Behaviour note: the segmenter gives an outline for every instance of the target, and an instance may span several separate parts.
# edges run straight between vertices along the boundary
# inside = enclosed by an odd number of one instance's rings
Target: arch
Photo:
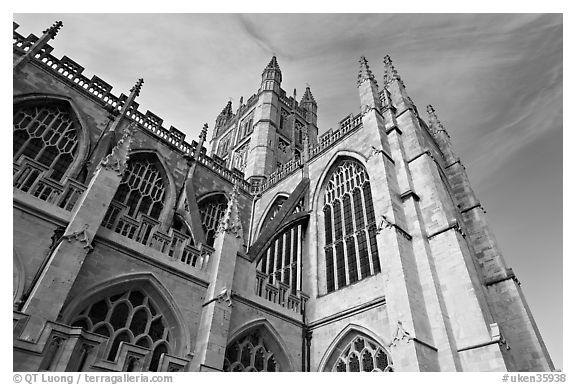
[[[275,206],[276,205],[278,200],[282,198],[284,198],[288,199],[290,194],[286,192],[278,192],[268,203],[264,211],[263,210],[264,215],[261,216],[257,227],[256,235],[257,237],[260,233],[265,222],[265,220],[270,212]]]
[[[23,294],[25,285],[26,277],[26,270],[22,260],[20,256],[17,251],[13,248],[13,304],[16,304],[21,298]]]
[[[390,351],[387,347],[391,344],[385,341],[379,336],[374,333],[369,329],[360,325],[351,323],[347,325],[341,330],[328,347],[321,360],[317,368],[317,371],[331,371],[340,355],[347,346],[358,336],[364,336],[374,341],[378,346],[380,348],[385,351],[390,359],[390,367],[393,368]]]
[[[129,162],[133,156],[149,156],[154,157],[159,163],[161,167],[158,168],[165,184],[165,189],[164,206],[158,220],[162,223],[166,221],[173,207],[175,207],[177,196],[177,191],[174,179],[169,167],[168,168],[167,162],[160,152],[154,149],[146,149],[142,148],[132,150],[129,154]]]
[[[77,314],[78,314],[86,307],[108,297],[116,294],[120,294],[128,290],[137,289],[145,292],[149,297],[153,299],[155,305],[160,308],[160,311],[166,319],[172,338],[170,338],[170,344],[174,351],[170,354],[182,356],[186,354],[190,351],[189,340],[190,342],[190,334],[184,318],[178,306],[170,293],[154,274],[147,272],[139,272],[120,275],[104,282],[99,283],[83,291],[82,294],[71,298],[65,305],[59,321],[69,325]]]
[[[236,341],[255,331],[262,331],[263,337],[269,345],[270,349],[274,354],[280,367],[280,371],[285,372],[292,372],[295,370],[296,366],[288,352],[288,350],[284,341],[281,336],[267,319],[263,318],[259,318],[247,322],[230,333],[227,343],[227,348]]]
[[[82,116],[80,110],[72,98],[62,95],[46,93],[32,93],[28,94],[15,96],[13,99],[13,109],[15,112],[17,107],[31,105],[37,105],[57,103],[63,104],[70,108],[72,117],[77,120],[78,126],[78,148],[77,153],[72,162],[60,180],[64,180],[71,177],[74,178],[78,175],[83,164],[85,162],[90,145],[90,136],[88,126]]]

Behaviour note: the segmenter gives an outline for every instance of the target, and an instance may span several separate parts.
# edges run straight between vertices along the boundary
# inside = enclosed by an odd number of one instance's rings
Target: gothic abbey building
[[[320,134],[317,124],[318,105],[308,86],[299,101],[282,90],[282,72],[275,56],[266,65],[254,94],[234,108],[229,102],[215,120],[210,140],[205,124],[198,141],[187,142],[183,133],[174,127],[164,128],[162,119],[148,110],[143,114],[136,100],[144,85],[141,78],[126,95],[115,96],[110,85],[97,76],[85,78],[82,66],[68,57],[54,58],[49,44],[62,25],[59,21],[40,35],[21,36],[14,23],[13,79],[13,370],[17,371],[338,371],[551,371],[554,367],[512,269],[507,266],[486,221],[486,215],[451,144],[450,137],[430,105],[424,118],[418,111],[388,56],[383,59],[384,80],[376,81],[365,58],[361,58],[357,83],[361,112],[341,119],[337,128]]]

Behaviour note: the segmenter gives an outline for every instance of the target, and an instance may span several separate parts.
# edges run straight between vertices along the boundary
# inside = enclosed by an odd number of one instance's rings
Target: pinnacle
[[[280,70],[280,68],[278,64],[276,56],[274,54],[271,59],[267,66],[266,65],[266,69],[276,69]]]
[[[446,132],[435,111],[435,110],[432,105],[428,105],[426,109],[428,114],[430,130],[434,135],[441,131]]]
[[[240,218],[237,199],[239,191],[238,185],[239,184],[235,183],[225,212],[220,221],[217,232],[220,233],[230,233],[241,239],[243,238],[243,230]]]
[[[130,92],[132,92],[136,95],[134,96],[139,96],[144,80],[141,77],[136,83],[130,90]]]
[[[55,37],[59,30],[63,25],[62,21],[56,21],[52,26],[42,32],[45,34],[46,34],[50,35],[53,39]]]
[[[221,115],[232,115],[232,102],[230,101],[228,101],[226,105],[220,114]]]
[[[358,75],[357,84],[359,87],[364,81],[369,80],[374,81],[372,82],[376,83],[376,81],[370,69],[367,61],[365,57],[361,55],[360,61],[359,59],[360,67]]]
[[[200,138],[203,142],[205,140],[207,135],[208,125],[206,122],[203,126],[203,127],[200,134]]]
[[[316,102],[310,90],[310,88],[311,87],[307,86],[303,96],[301,100],[301,103],[306,102]]]
[[[384,83],[387,84],[394,80],[398,80],[401,81],[401,80],[395,68],[389,55],[386,55],[383,60],[385,69],[384,79]]]

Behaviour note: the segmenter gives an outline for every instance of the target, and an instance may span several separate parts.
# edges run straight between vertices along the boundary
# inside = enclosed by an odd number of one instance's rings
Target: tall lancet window
[[[215,237],[219,222],[226,210],[228,201],[223,194],[216,194],[218,195],[213,195],[203,200],[199,204],[199,209],[203,227],[206,237],[207,244],[213,247],[214,243]]]
[[[329,293],[354,283],[362,279],[380,272],[380,266],[376,238],[376,224],[369,177],[364,167],[356,161],[351,159],[345,159],[336,164],[325,187],[323,207],[325,235],[325,248],[326,286]]]

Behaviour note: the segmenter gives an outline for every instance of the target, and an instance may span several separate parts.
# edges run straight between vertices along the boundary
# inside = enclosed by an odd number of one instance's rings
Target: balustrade
[[[62,184],[52,179],[47,176],[50,171],[48,167],[32,159],[22,155],[17,162],[13,164],[13,186],[17,189],[33,196],[48,203],[56,205],[68,211],[72,210],[81,194],[85,191],[86,187],[78,181],[69,178]]]

